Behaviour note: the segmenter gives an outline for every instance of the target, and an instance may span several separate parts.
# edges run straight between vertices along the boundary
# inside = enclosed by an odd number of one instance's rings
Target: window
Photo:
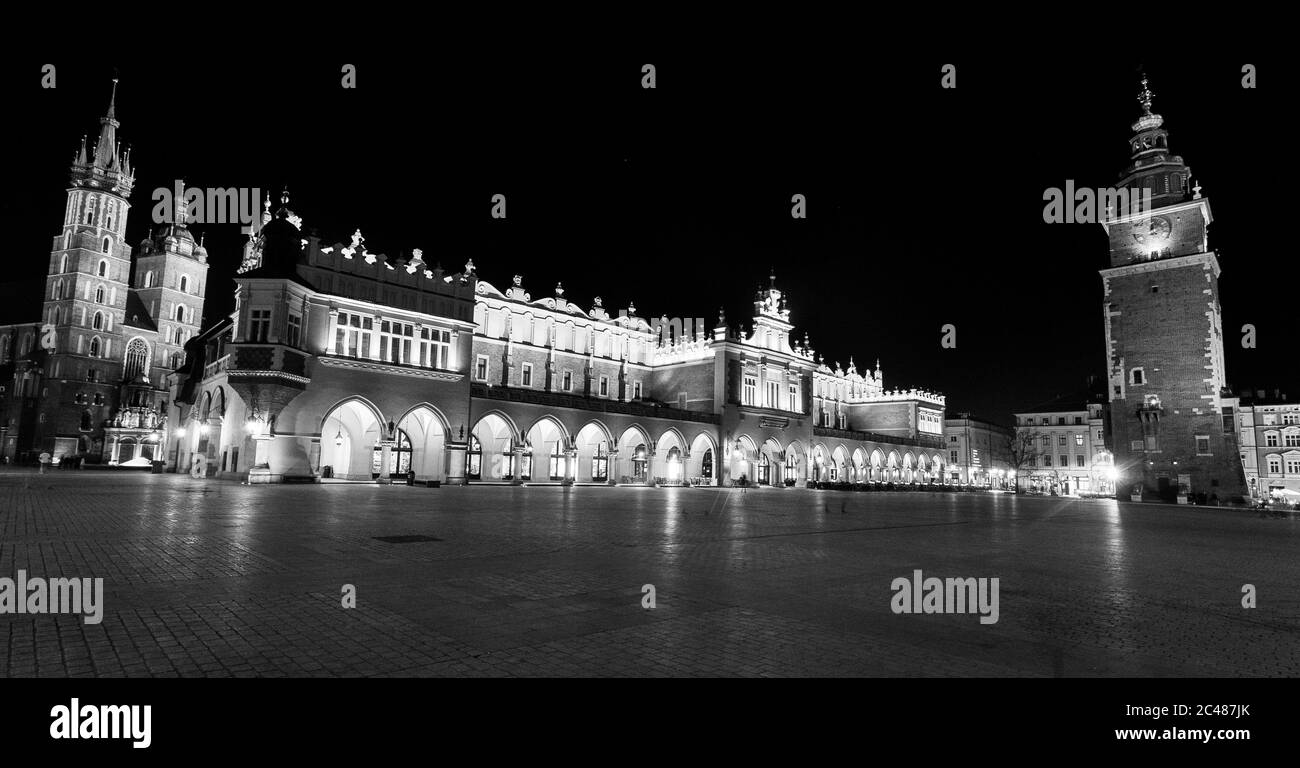
[[[743,380],[742,399],[742,404],[747,405],[753,405],[756,403],[757,381],[755,376],[744,376]]]
[[[1076,458],[1076,466],[1081,468],[1085,466],[1085,457],[1082,455],[1076,455],[1075,460]]]
[[[94,299],[95,303],[101,304],[105,303],[105,290],[102,285],[96,287],[94,295]]]
[[[478,355],[476,359],[475,374],[475,379],[479,381],[486,381],[488,377],[488,358],[484,355]]]
[[[1130,379],[1129,383],[1133,385],[1141,385],[1145,383],[1143,367],[1132,368],[1130,372]]]
[[[1068,442],[1066,434],[1059,434],[1058,437],[1058,445],[1063,446],[1067,445]]]
[[[800,412],[799,384],[790,384],[788,388],[788,409],[793,412]]]
[[[1069,459],[1068,455],[1062,454],[1058,456],[1060,457],[1059,466],[1064,467],[1069,467]]]
[[[61,258],[59,272],[62,273],[66,273],[68,270],[68,265],[69,259],[68,254],[65,253]]]
[[[1044,449],[1050,449],[1051,445],[1051,439],[1049,435],[1044,435],[1041,440],[1042,445]]]
[[[1081,434],[1075,434],[1074,439],[1075,437],[1075,446],[1084,446],[1084,436]]]
[[[379,324],[379,360],[399,364],[412,364],[412,343],[414,339],[414,326],[410,323],[382,320]]]
[[[523,363],[521,369],[521,386],[528,387],[532,386],[533,365],[530,363]]]
[[[1286,457],[1286,473],[1292,475],[1300,474],[1300,457]]]
[[[592,480],[595,482],[606,482],[608,475],[608,454],[605,447],[605,443],[601,442],[597,447],[592,459]]]
[[[562,387],[563,391],[571,391],[572,387],[572,370],[564,370],[562,378]]]
[[[286,341],[288,345],[295,347],[299,346],[301,335],[301,318],[300,314],[288,313],[287,336]]]
[[[847,415],[841,412],[838,416],[838,429],[847,429]]]
[[[421,357],[421,366],[445,370],[449,369],[451,344],[450,331],[436,328],[422,327],[420,333]]]
[[[1210,444],[1209,437],[1204,435],[1197,435],[1195,438],[1195,442],[1197,455],[1210,455]]]
[[[100,339],[97,337],[93,337],[90,343],[89,350],[89,356],[94,357],[99,357],[101,346]]]
[[[188,292],[188,277],[185,275],[181,275],[179,282],[179,290],[184,293]]]
[[[1050,424],[1050,419],[1047,417],[1042,417],[1041,419],[1041,423],[1042,425],[1046,425]]]
[[[1083,418],[1081,417],[1076,416],[1074,419],[1074,424],[1077,425],[1082,425],[1083,423]]]
[[[765,407],[776,408],[780,408],[779,393],[779,382],[775,381],[767,381],[765,386],[766,396]]]
[[[1057,420],[1058,425],[1062,425],[1062,426],[1066,424],[1066,418],[1064,417],[1058,417],[1058,422]]]
[[[181,328],[177,328],[175,331],[173,341],[175,345],[180,346],[184,344],[186,336],[185,330]]]
[[[1270,456],[1267,458],[1268,470],[1269,474],[1279,474],[1281,471],[1281,458],[1278,456]]]
[[[102,253],[110,253],[111,242],[110,238],[105,237],[102,242]],[[105,270],[105,271],[101,271],[100,276],[105,276],[106,267],[102,262],[101,264],[101,270]]]
[[[642,399],[642,383],[638,381],[634,383],[634,399],[638,400]]]
[[[177,304],[174,319],[177,322],[184,322],[185,316],[185,308],[183,305]]]
[[[1295,425],[1300,424],[1300,413],[1292,412],[1287,412],[1282,414],[1282,425]]]
[[[148,358],[148,346],[141,338],[135,338],[128,343],[124,367],[124,380],[130,382],[139,374],[147,372]]]
[[[354,313],[339,312],[337,318],[337,325],[335,341],[337,354],[352,357],[370,357],[370,348],[371,334],[373,330],[373,318],[368,316],[364,317]]]
[[[265,342],[269,336],[271,311],[268,309],[253,309],[250,314],[251,316],[250,324],[249,341],[256,342]]]
[[[954,465],[958,463],[958,450],[950,450],[950,464],[954,464]]]
[[[1300,447],[1300,433],[1288,433],[1284,435],[1284,445],[1287,447]]]
[[[1265,434],[1265,443],[1266,447],[1279,447],[1279,435],[1275,432],[1270,432]]]
[[[1103,441],[1104,437],[1103,430],[1097,430],[1096,437],[1097,441]]]
[[[1042,456],[1043,460],[1043,466],[1048,467],[1052,466],[1052,457],[1049,453]]]
[[[598,391],[600,396],[608,396],[608,376],[600,376],[599,381],[599,389]]]

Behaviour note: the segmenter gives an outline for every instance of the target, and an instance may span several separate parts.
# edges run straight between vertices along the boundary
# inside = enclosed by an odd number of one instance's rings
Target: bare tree
[[[1038,464],[1038,458],[1041,453],[1039,446],[1042,434],[1035,430],[1018,426],[1013,433],[1007,437],[1007,454],[1010,464],[1016,475],[1016,493],[1020,491],[1021,478],[1025,470],[1035,468]]]

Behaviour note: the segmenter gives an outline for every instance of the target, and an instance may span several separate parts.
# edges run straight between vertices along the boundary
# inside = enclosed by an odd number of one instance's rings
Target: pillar
[[[467,452],[468,444],[463,442],[448,442],[443,445],[447,464],[445,468],[445,484],[450,485],[467,485],[466,470]]]

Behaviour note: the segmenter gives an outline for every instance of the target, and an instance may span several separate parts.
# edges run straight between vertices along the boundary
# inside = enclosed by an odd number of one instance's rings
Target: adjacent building
[[[1271,393],[1261,390],[1240,393],[1239,424],[1240,455],[1250,495],[1255,498],[1272,498],[1282,494],[1294,500],[1300,492],[1300,401],[1288,400],[1286,394],[1275,389]]]
[[[1006,490],[1014,487],[1015,471],[1011,458],[1011,448],[1015,435],[1015,429],[966,413],[945,419],[944,434],[948,481],[957,484]]]
[[[129,153],[118,145],[114,92],[94,146],[88,147],[84,137],[71,165],[64,217],[52,244],[40,317],[26,324],[0,326],[0,455],[13,462],[48,453],[52,458],[145,464],[160,460],[166,451],[169,398],[165,377],[183,363],[183,345],[196,334],[202,321],[208,267],[206,251],[187,230],[183,205],[177,212],[176,223],[155,229],[133,251],[125,236],[134,179]]]
[[[1082,393],[1060,397],[1014,414],[1016,425],[1010,457],[1018,488],[1023,491],[1064,495],[1111,495],[1116,493],[1117,468],[1107,442],[1107,426],[1105,398]]]

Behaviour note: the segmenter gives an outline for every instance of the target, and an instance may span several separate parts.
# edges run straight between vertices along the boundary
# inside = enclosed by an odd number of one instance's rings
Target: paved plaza
[[[0,614],[0,676],[845,676],[1292,676],[1300,673],[1300,521],[1252,512],[1006,495],[609,487],[493,486],[435,489],[361,484],[250,486],[171,475],[97,471],[37,473],[12,467],[0,472],[0,576],[104,578],[103,622],[87,625],[80,615]],[[894,614],[891,582],[918,569],[927,576],[1000,578],[1000,620],[984,626],[977,615]],[[1258,608],[1241,607],[1242,585],[1257,588]],[[340,605],[344,584],[355,586],[356,608]],[[655,587],[655,608],[641,606],[646,583]],[[431,538],[392,544],[378,537]]]

